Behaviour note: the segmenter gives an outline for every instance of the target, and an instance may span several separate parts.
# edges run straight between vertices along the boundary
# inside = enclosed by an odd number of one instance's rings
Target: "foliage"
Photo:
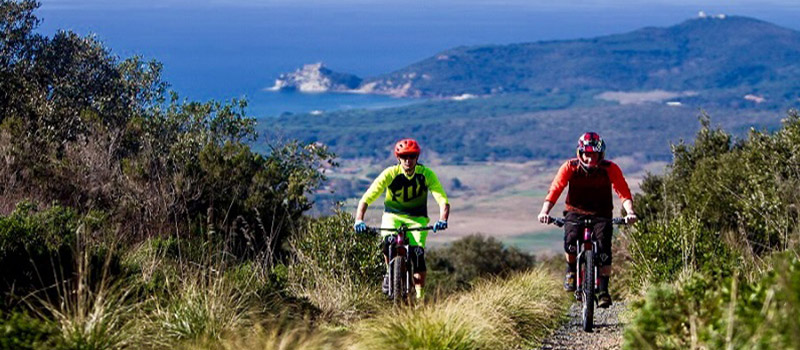
[[[732,143],[730,135],[718,129],[712,129],[708,120],[702,120],[702,127],[693,146],[680,144],[673,147],[674,161],[664,176],[649,176],[642,186],[643,194],[636,197],[637,210],[647,215],[634,237],[641,255],[637,257],[642,264],[654,261],[671,262],[680,244],[691,249],[689,263],[697,262],[698,252],[708,255],[711,263],[699,265],[715,266],[716,262],[729,260],[731,256],[724,254],[725,249],[739,252],[744,256],[764,256],[771,252],[784,250],[796,241],[799,198],[794,190],[800,179],[800,165],[797,161],[793,146],[800,135],[800,118],[792,111],[781,130],[772,135],[752,130],[748,139]],[[669,280],[671,275],[661,275],[657,280]]]
[[[560,160],[574,155],[575,142],[584,126],[601,134],[609,146],[609,157],[634,156],[650,160],[666,161],[671,159],[669,143],[689,138],[701,128],[695,122],[698,108],[690,106],[673,107],[654,103],[619,105],[605,103],[594,98],[599,90],[573,96],[562,93],[540,95],[534,94],[507,94],[462,101],[434,100],[406,106],[373,110],[352,110],[331,112],[320,115],[295,115],[279,117],[275,121],[280,127],[282,134],[308,142],[322,142],[343,158],[369,157],[383,159],[390,154],[390,148],[400,137],[414,137],[423,144],[424,154],[430,152],[440,156],[446,162],[547,159]],[[715,121],[737,135],[745,135],[752,126],[776,129],[780,128],[780,114],[758,109],[733,109],[727,106],[707,106],[714,113]],[[533,139],[547,142],[529,142]],[[402,135],[396,133],[403,129]]]
[[[116,256],[113,251],[102,252],[102,260],[98,260],[96,250],[97,244],[92,237],[92,233],[87,226],[82,226],[75,231],[76,243],[71,247],[74,271],[68,275],[57,275],[54,285],[48,286],[54,293],[38,293],[32,295],[33,301],[27,301],[28,306],[42,319],[52,319],[55,332],[50,338],[53,349],[125,349],[138,342],[139,336],[134,327],[137,312],[144,302],[133,298],[132,289],[112,277],[117,272],[110,264]]]
[[[771,134],[752,130],[747,139],[735,140],[723,130],[710,128],[710,120],[701,119],[702,127],[693,145],[680,144],[673,147],[674,159],[665,175],[648,177],[642,185],[643,193],[635,199],[636,207],[644,216],[629,235],[627,245],[632,260],[629,269],[635,277],[630,280],[641,290],[650,285],[655,285],[636,309],[637,314],[625,337],[627,348],[798,348],[797,340],[786,335],[795,333],[798,300],[796,287],[798,260],[795,250],[800,239],[797,186],[800,182],[800,170],[795,147],[800,137],[800,116],[791,110],[781,130]]]
[[[52,324],[41,320],[31,316],[27,313],[19,312],[8,314],[0,313],[0,349],[5,350],[29,350],[44,348],[47,344],[49,337],[55,332]]]
[[[18,295],[25,295],[51,286],[61,279],[71,277],[76,268],[74,263],[75,249],[78,245],[77,233],[79,229],[89,229],[98,223],[97,217],[79,217],[73,209],[55,206],[40,211],[33,203],[21,202],[9,216],[0,216],[0,289],[0,293],[4,294],[12,292]],[[117,257],[99,242],[88,247],[95,281],[107,254],[111,254],[111,263],[116,265]],[[8,308],[19,300],[4,297],[3,309]],[[96,232],[99,238],[102,232]]]
[[[660,285],[649,292],[625,334],[625,347],[631,349],[654,348],[667,349],[706,348],[799,349],[800,345],[796,336],[799,325],[796,314],[800,309],[800,295],[798,291],[800,280],[800,261],[795,254],[778,254],[771,263],[774,267],[752,282],[739,273],[713,283],[701,275],[694,275],[674,286]]]
[[[626,248],[632,256],[633,261],[626,272],[635,289],[639,289],[652,283],[663,283],[671,281],[678,275],[694,271],[702,271],[708,274],[710,278],[730,275],[732,269],[737,262],[738,257],[731,247],[724,242],[719,232],[710,230],[701,226],[699,219],[679,217],[671,220],[646,220],[637,225],[636,229],[629,232],[626,238],[627,244]]]
[[[480,235],[471,235],[455,241],[444,248],[430,250],[426,252],[430,287],[440,289],[444,292],[451,291],[467,287],[479,277],[498,276],[504,276],[516,271],[520,271],[533,267],[536,257],[520,251],[514,247],[504,247],[502,243],[492,237],[487,237]]]
[[[238,256],[266,254],[278,258],[293,224],[312,206],[307,196],[320,186],[325,177],[322,169],[333,165],[333,155],[320,145],[265,141],[265,154],[255,153],[249,146],[258,139],[254,119],[245,114],[246,102],[241,100],[200,102],[181,100],[162,79],[162,65],[155,61],[143,61],[140,57],[119,58],[93,37],[83,37],[68,31],[60,31],[51,38],[35,33],[39,20],[32,12],[39,6],[35,1],[2,1],[0,27],[6,34],[0,44],[4,54],[0,64],[0,97],[0,172],[10,175],[0,180],[0,210],[9,211],[18,201],[27,199],[39,204],[56,204],[75,209],[82,214],[97,210],[106,213],[109,226],[119,228],[118,237],[135,240],[174,231],[198,232],[197,227],[208,226],[208,232],[236,241]]]
[[[374,309],[374,303],[380,296],[379,288],[385,269],[380,250],[380,240],[373,236],[356,234],[352,228],[353,217],[347,213],[339,211],[334,215],[317,219],[308,219],[297,234],[289,241],[294,258],[288,269],[289,289],[296,295],[307,299],[321,311],[322,317],[341,322],[346,322]]]

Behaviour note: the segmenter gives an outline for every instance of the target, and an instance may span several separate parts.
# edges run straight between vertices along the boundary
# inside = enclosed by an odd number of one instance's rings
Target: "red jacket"
[[[629,188],[620,168],[613,162],[604,160],[596,167],[588,170],[581,166],[577,157],[565,162],[560,168],[551,185],[545,200],[553,203],[557,201],[565,187],[569,186],[566,201],[566,207],[567,211],[604,217],[613,217],[612,187],[622,201],[633,199],[632,198]]]

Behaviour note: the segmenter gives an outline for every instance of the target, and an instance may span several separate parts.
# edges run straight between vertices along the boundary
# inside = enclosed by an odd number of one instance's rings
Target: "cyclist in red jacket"
[[[627,183],[619,167],[614,163],[604,159],[606,145],[597,133],[587,132],[578,139],[577,157],[566,161],[560,168],[551,185],[537,219],[543,223],[548,223],[549,213],[565,187],[570,186],[567,194],[565,216],[566,220],[564,245],[567,264],[567,271],[565,279],[565,290],[574,291],[575,285],[577,241],[580,228],[570,222],[579,221],[584,215],[611,219],[613,211],[612,188],[621,200],[626,213],[626,223],[632,223],[636,221],[631,194]],[[598,301],[598,307],[609,307],[612,303],[608,288],[609,278],[611,274],[611,242],[613,227],[610,222],[600,221],[591,229],[598,242],[599,253],[597,257],[600,269]]]

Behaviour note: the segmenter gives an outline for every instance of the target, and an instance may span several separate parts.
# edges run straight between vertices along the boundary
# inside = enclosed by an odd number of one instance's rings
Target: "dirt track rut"
[[[576,303],[572,304],[569,310],[569,321],[564,323],[555,333],[545,340],[539,350],[582,349],[590,349],[594,350],[611,349],[621,349],[623,329],[625,325],[620,319],[620,314],[626,310],[627,306],[624,301],[616,302],[609,309],[596,309],[595,314],[595,324],[594,331],[590,333],[584,332],[581,328],[580,304]]]

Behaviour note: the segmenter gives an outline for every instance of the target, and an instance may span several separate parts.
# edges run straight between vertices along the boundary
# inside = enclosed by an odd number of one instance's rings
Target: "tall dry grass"
[[[393,308],[373,318],[358,322],[353,329],[352,350],[390,349],[458,349],[462,350],[483,349],[514,349],[529,348],[537,344],[559,324],[567,305],[568,299],[559,287],[559,281],[548,270],[537,268],[503,279],[496,279],[479,282],[475,288],[465,294],[455,295],[436,304],[428,303],[415,308]]]
[[[219,350],[334,350],[342,348],[342,343],[344,339],[342,335],[311,328],[301,323],[291,323],[276,321],[263,325],[259,325],[233,333],[227,334],[221,341],[211,342],[198,342],[185,344],[181,349],[201,350],[210,349]]]
[[[381,300],[385,297],[379,292],[380,285],[367,285],[356,282],[353,276],[359,272],[342,269],[330,271],[316,266],[314,260],[299,253],[294,264],[305,264],[302,275],[290,266],[290,281],[288,288],[293,295],[306,299],[321,311],[319,315],[322,319],[347,324],[357,320],[381,308]]]
[[[54,326],[55,334],[48,344],[52,349],[80,349],[84,350],[103,349],[123,349],[130,348],[141,341],[142,334],[137,331],[136,324],[143,302],[135,298],[133,289],[108,276],[109,266],[114,251],[108,251],[99,276],[94,276],[97,272],[92,267],[91,239],[85,225],[80,225],[77,230],[77,242],[74,248],[75,266],[74,276],[57,270],[59,266],[54,266],[54,275],[59,277],[59,281],[54,285],[55,295],[45,291],[33,294],[29,306],[41,319],[50,320]]]

